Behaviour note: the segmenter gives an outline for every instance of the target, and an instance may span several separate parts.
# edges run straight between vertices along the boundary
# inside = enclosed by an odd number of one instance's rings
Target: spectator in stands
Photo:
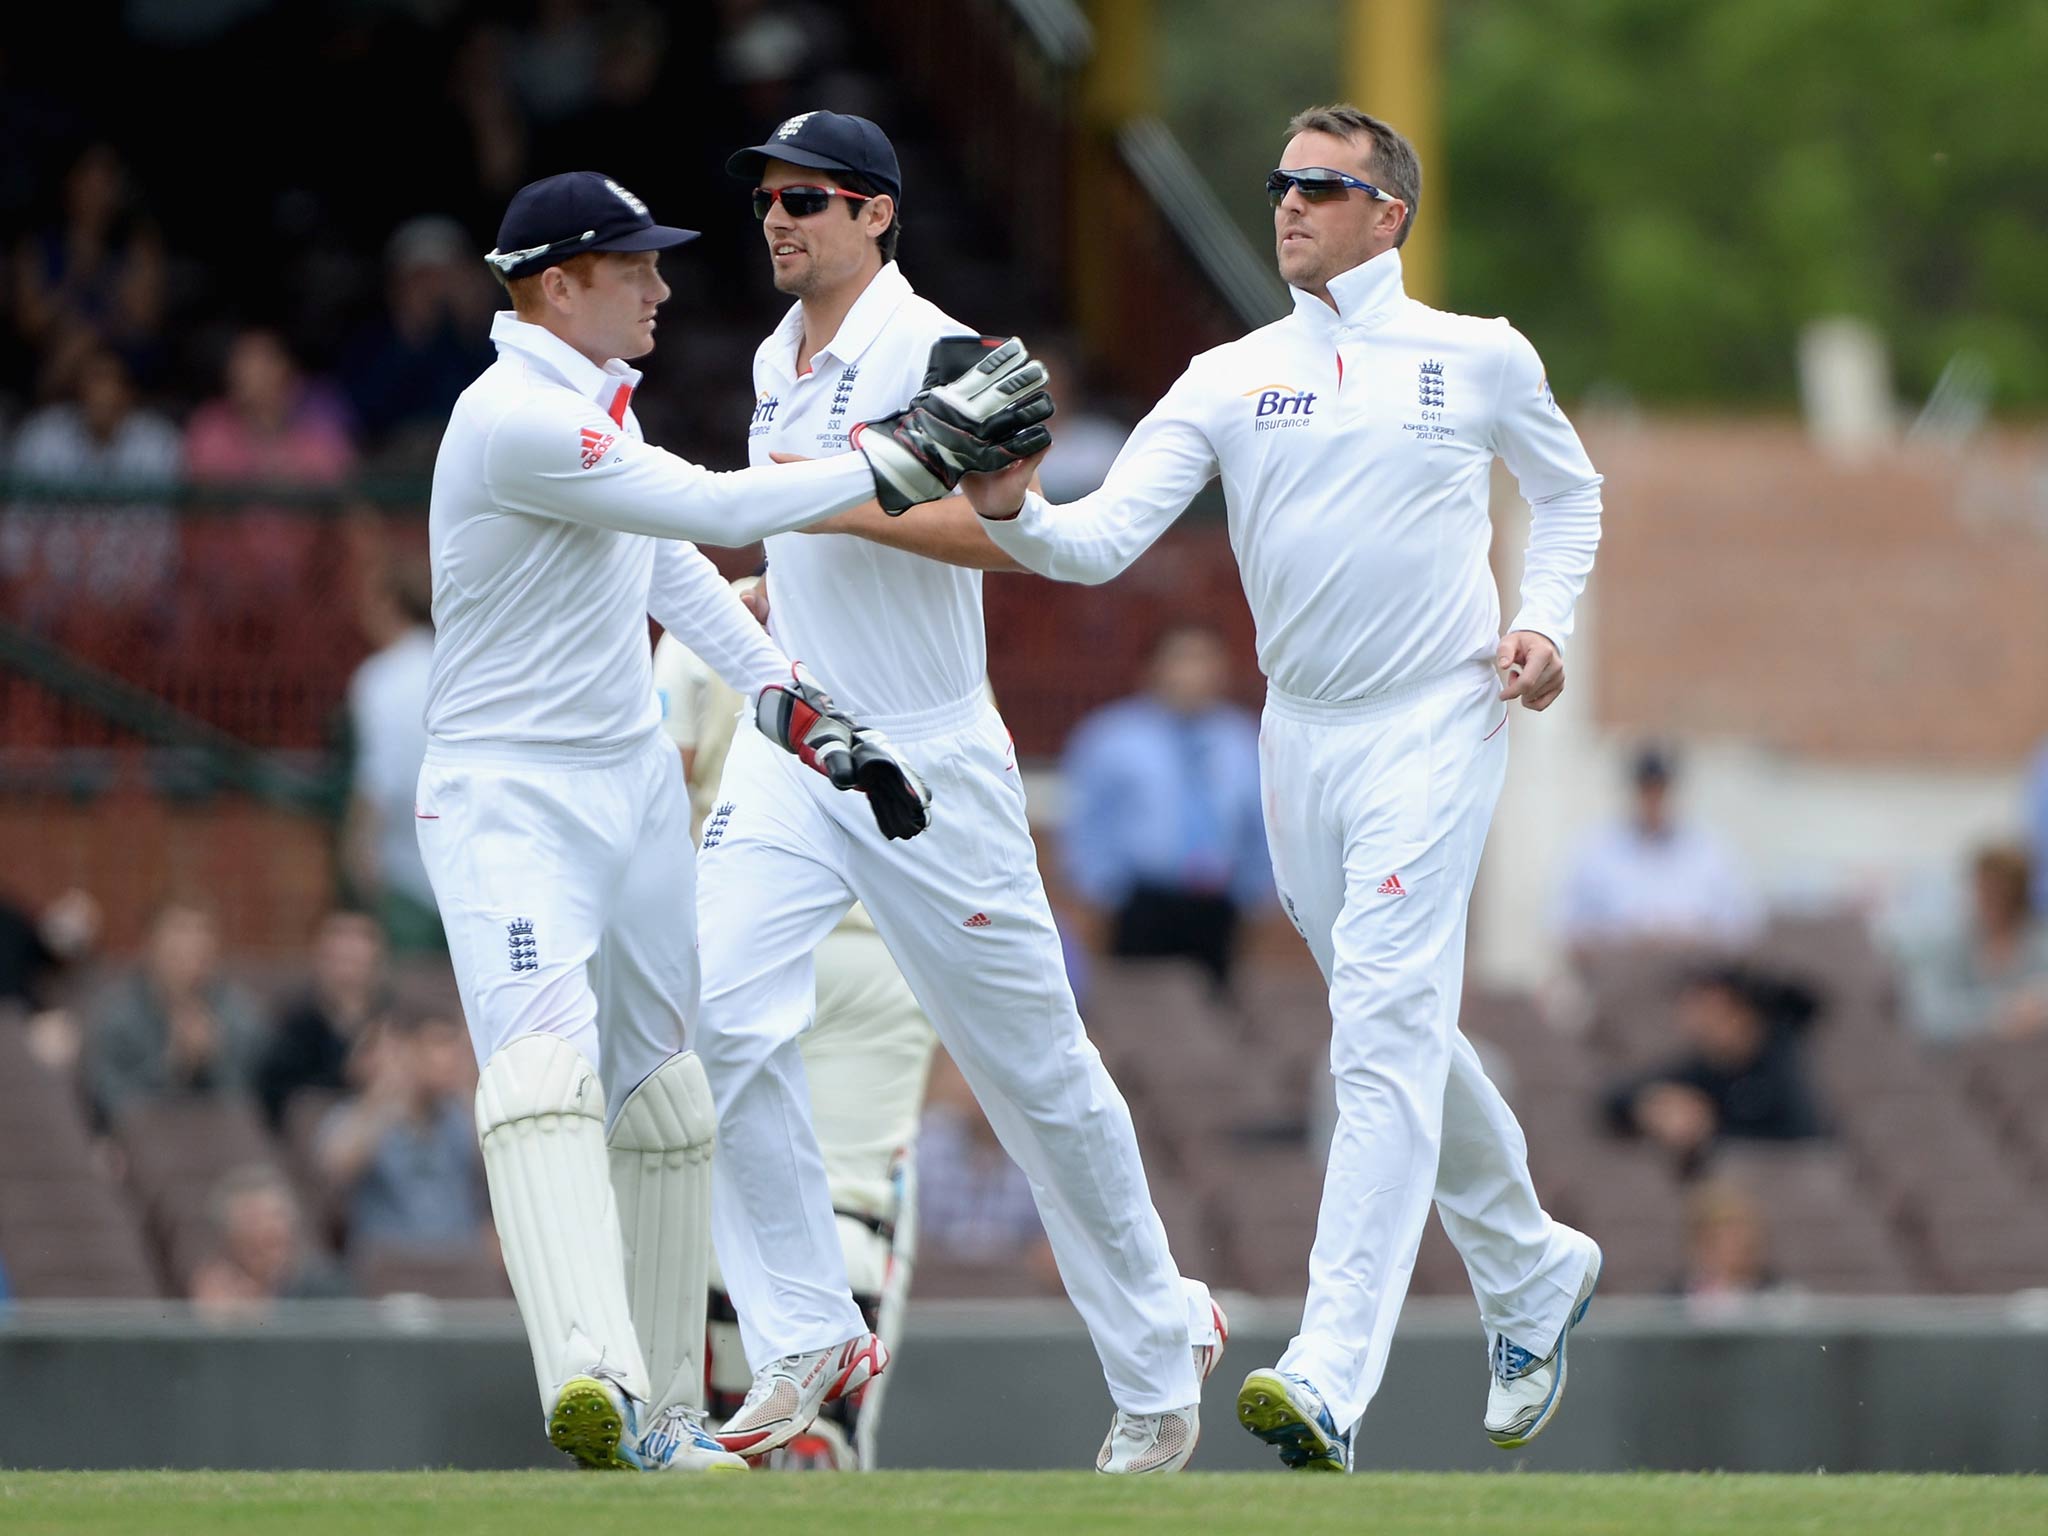
[[[474,1119],[475,1065],[465,1026],[444,1011],[429,1011],[383,1026],[360,1044],[362,1094],[332,1109],[320,1130],[315,1158],[323,1178],[345,1203],[351,1252],[372,1244],[416,1251],[473,1250],[485,1230],[488,1213]]]
[[[796,0],[719,0],[720,23],[716,53],[720,76],[739,92],[746,121],[778,121],[818,95],[815,83],[822,72],[846,56],[846,36],[838,9]]]
[[[2048,925],[2035,915],[2031,895],[2032,867],[2024,848],[1996,845],[1980,850],[1974,857],[1971,914],[1958,928],[1908,951],[1905,957],[1906,1019],[1912,1031],[1923,1040],[1942,1046],[1977,1037],[2023,1038],[2048,1029]]]
[[[1033,355],[1047,367],[1050,385],[1058,397],[1063,429],[1041,464],[1039,476],[1045,497],[1057,504],[1077,500],[1099,488],[1128,437],[1132,426],[1100,409],[1078,355],[1057,342],[1049,343],[1033,338]]]
[[[1615,1087],[1608,1095],[1605,1114],[1615,1134],[1644,1136],[1671,1152],[1684,1175],[1696,1174],[1717,1138],[1788,1140],[1820,1136],[1823,1126],[1808,1079],[1802,1039],[1818,1008],[1818,999],[1805,987],[1743,967],[1727,966],[1699,973],[1681,991],[1675,1011],[1686,1049],[1671,1061]]]
[[[391,1011],[391,997],[383,935],[375,920],[362,912],[341,909],[321,917],[311,947],[309,986],[278,1015],[257,1073],[257,1094],[273,1129],[281,1127],[292,1096],[309,1089],[339,1093],[351,1085],[348,1073],[350,1055]]]
[[[187,476],[197,485],[320,488],[340,484],[354,468],[355,453],[345,426],[345,408],[332,390],[304,379],[281,338],[268,328],[249,328],[237,335],[226,356],[223,395],[198,407],[188,424],[185,448]],[[215,529],[195,567],[214,588],[268,600],[293,583],[305,568],[315,538],[315,525],[303,515],[278,507],[242,506],[226,527]]]
[[[151,924],[142,961],[132,973],[113,984],[92,1010],[89,1031],[88,1081],[95,1111],[107,1123],[134,1099],[177,1094],[236,1094],[250,1090],[262,1047],[262,1031],[242,993],[219,976],[219,937],[212,913],[194,904],[171,900],[158,909]]]
[[[1576,856],[1565,887],[1559,922],[1565,940],[1575,948],[1614,941],[1737,946],[1752,937],[1760,925],[1760,907],[1719,840],[1704,829],[1674,817],[1670,803],[1676,770],[1668,754],[1648,745],[1638,752],[1633,766],[1634,808],[1629,818],[1598,831]]]
[[[108,492],[105,502],[70,499],[37,507],[17,501],[0,525],[0,578],[19,584],[21,610],[38,626],[85,599],[104,605],[144,603],[168,597],[177,573],[177,532],[169,507],[148,497],[164,492],[180,478],[183,451],[177,429],[167,419],[140,408],[126,364],[114,353],[89,340],[75,366],[66,370],[76,382],[75,399],[39,410],[25,420],[13,444],[8,468],[16,479],[55,487]]]
[[[1028,1180],[1000,1145],[961,1073],[944,1050],[934,1054],[926,1106],[918,1131],[918,1233],[921,1252],[961,1264],[1009,1268],[1026,1265],[1041,1271],[1056,1289],[1049,1244],[1042,1229]]]
[[[2029,829],[2030,855],[2033,873],[2032,897],[2034,912],[2048,919],[2048,742],[2044,742],[2033,761],[2029,775],[2026,812]]]
[[[1730,1179],[1706,1177],[1693,1184],[1686,1197],[1684,1268],[1675,1288],[1693,1308],[1710,1311],[1779,1286],[1768,1260],[1768,1236],[1759,1206],[1749,1190]]]
[[[53,1002],[47,984],[89,954],[100,932],[101,914],[98,904],[87,892],[75,888],[64,891],[35,914],[0,896],[0,1013],[12,1009],[32,1014]]]
[[[1067,876],[1080,896],[1108,916],[1107,950],[1118,956],[1184,956],[1198,961],[1223,985],[1229,978],[1240,918],[1272,901],[1273,885],[1259,793],[1258,724],[1252,713],[1224,699],[1228,657],[1221,635],[1201,624],[1178,624],[1161,635],[1153,652],[1147,693],[1106,706],[1078,724],[1063,757],[1062,774],[1070,806],[1061,835]]]
[[[491,284],[463,227],[448,217],[421,216],[400,225],[385,246],[385,315],[364,333],[343,359],[341,377],[358,425],[368,439],[384,445],[386,457],[428,468],[456,397],[494,358],[486,337],[493,300]]]
[[[298,1209],[290,1188],[274,1169],[255,1165],[227,1174],[213,1194],[212,1205],[218,1250],[192,1273],[189,1296],[198,1311],[216,1321],[231,1321],[263,1316],[279,1300],[325,1299],[347,1295],[346,1286],[331,1264],[309,1250],[302,1233]]]
[[[363,601],[362,625],[376,650],[361,664],[348,685],[348,712],[354,747],[352,792],[342,838],[344,867],[356,898],[376,912],[394,949],[404,953],[445,951],[445,941],[433,892],[419,849],[414,816],[415,794],[427,742],[424,719],[433,648],[430,572],[424,559],[386,562],[372,579]]]
[[[59,1005],[51,984],[90,957],[101,928],[101,909],[87,892],[74,888],[63,892],[34,915],[0,896],[0,1024],[14,1014],[22,1019],[26,1044],[32,1056],[55,1076],[68,1079],[74,1070],[82,1047],[82,1031],[74,1011]]]
[[[17,323],[29,343],[47,348],[68,330],[81,327],[124,358],[131,368],[145,369],[153,362],[162,318],[165,284],[165,255],[156,227],[134,199],[131,180],[116,148],[97,142],[81,152],[66,178],[61,222],[21,241],[15,250],[14,295]]]

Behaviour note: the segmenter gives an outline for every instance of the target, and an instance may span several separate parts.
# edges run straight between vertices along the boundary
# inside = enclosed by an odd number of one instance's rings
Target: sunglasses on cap
[[[1265,188],[1270,205],[1278,208],[1291,189],[1299,191],[1306,202],[1320,203],[1342,200],[1352,188],[1363,191],[1376,201],[1390,202],[1396,200],[1389,194],[1365,181],[1330,168],[1311,167],[1298,170],[1275,169],[1265,178]]]
[[[871,200],[871,196],[833,187],[809,185],[793,185],[775,188],[757,187],[752,194],[753,213],[757,220],[765,221],[775,202],[780,201],[788,214],[794,218],[805,218],[821,212],[835,196],[856,203]]]

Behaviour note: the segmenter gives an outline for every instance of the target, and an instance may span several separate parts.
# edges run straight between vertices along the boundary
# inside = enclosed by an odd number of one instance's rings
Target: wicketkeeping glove
[[[857,425],[850,442],[868,458],[882,507],[892,515],[951,492],[962,474],[995,472],[1050,447],[1051,434],[1042,424],[1054,411],[1043,365],[1030,360],[1021,339],[983,337],[942,339],[930,352],[924,389],[903,412]]]
[[[764,734],[843,790],[857,790],[866,794],[880,831],[889,839],[912,838],[930,825],[931,792],[880,732],[860,726],[847,716],[798,663],[789,684],[765,687],[756,702],[755,723]]]

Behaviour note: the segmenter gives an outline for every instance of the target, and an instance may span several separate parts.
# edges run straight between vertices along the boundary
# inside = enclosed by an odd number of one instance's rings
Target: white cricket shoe
[[[747,1471],[747,1461],[723,1448],[704,1426],[700,1411],[681,1405],[672,1405],[656,1415],[638,1441],[637,1452],[643,1469],[653,1472],[688,1472],[722,1470]]]
[[[612,1381],[597,1374],[578,1374],[567,1379],[558,1390],[547,1422],[550,1443],[590,1470],[636,1470],[640,1464],[635,1451],[637,1436],[632,1400]]]
[[[757,1373],[741,1406],[714,1435],[723,1449],[750,1459],[763,1457],[808,1429],[825,1403],[859,1392],[885,1369],[890,1355],[885,1345],[871,1332],[824,1349],[780,1357]]]
[[[1193,1345],[1193,1354],[1198,1383],[1205,1382],[1213,1373],[1224,1354],[1229,1332],[1227,1317],[1221,1305],[1211,1296],[1210,1307],[1214,1322],[1215,1339],[1213,1343]]]
[[[1339,1429],[1322,1395],[1305,1377],[1276,1369],[1252,1371],[1243,1384],[1236,1403],[1240,1421],[1249,1432],[1277,1449],[1289,1470],[1342,1473],[1350,1469],[1351,1437]]]
[[[1153,1414],[1134,1414],[1118,1409],[1097,1458],[1097,1472],[1115,1475],[1178,1472],[1187,1465],[1199,1439],[1199,1403],[1179,1409]]]
[[[1541,1358],[1499,1333],[1493,1336],[1490,1354],[1492,1375],[1484,1421],[1485,1431],[1494,1444],[1504,1449],[1515,1449],[1531,1441],[1543,1430],[1560,1405],[1566,1384],[1567,1347],[1570,1334],[1586,1315],[1602,1269],[1602,1254],[1595,1243],[1571,1312],[1549,1352]]]

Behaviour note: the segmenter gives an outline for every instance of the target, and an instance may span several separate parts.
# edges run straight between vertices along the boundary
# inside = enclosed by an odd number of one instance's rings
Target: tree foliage
[[[1509,315],[1536,340],[1563,392],[1608,388],[1653,403],[1771,404],[1791,399],[1798,332],[1813,317],[1849,314],[1872,322],[1891,344],[1903,392],[1922,395],[1957,351],[1973,350],[1991,362],[1997,403],[2006,408],[2048,404],[2048,4],[2041,0],[1446,0],[1443,66],[1445,164],[1435,168],[1444,200],[1425,209],[1449,217],[1449,291],[1454,308]],[[1166,80],[1172,118],[1236,210],[1277,147],[1279,124],[1310,97],[1340,97],[1339,5],[1296,0],[1252,6],[1185,0],[1169,7]],[[1261,204],[1245,220],[1263,247],[1270,238]]]

